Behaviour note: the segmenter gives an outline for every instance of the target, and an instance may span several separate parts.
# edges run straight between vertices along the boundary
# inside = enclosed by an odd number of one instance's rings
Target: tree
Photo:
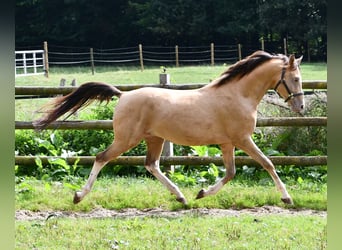
[[[45,39],[51,44],[84,47],[106,48],[135,46],[139,43],[150,45],[171,46],[178,45],[182,46],[207,45],[213,42],[217,44],[235,44],[240,43],[246,46],[260,47],[259,39],[263,37],[267,42],[272,43],[276,41],[281,42],[283,38],[287,38],[289,42],[289,53],[307,54],[308,50],[318,58],[326,58],[327,29],[326,0],[286,0],[282,1],[270,0],[236,0],[232,1],[220,0],[128,0],[118,0],[114,1],[100,0],[17,0],[16,5],[16,46],[34,45],[41,44]]]
[[[271,42],[273,39],[286,38],[291,41],[294,41],[291,47],[291,52],[301,54],[305,54],[308,49],[308,44],[312,43],[316,43],[316,45],[326,47],[318,53],[326,53],[327,21],[327,17],[326,12],[327,4],[326,0],[307,0],[303,1],[291,0],[282,1],[264,0],[259,0],[259,11],[260,35]]]

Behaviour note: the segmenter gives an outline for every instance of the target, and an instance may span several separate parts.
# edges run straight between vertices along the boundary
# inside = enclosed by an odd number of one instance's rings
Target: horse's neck
[[[271,63],[267,63],[264,65],[262,65],[249,74],[233,83],[240,87],[240,92],[243,96],[252,98],[258,104],[269,89],[273,89],[276,83],[280,78],[281,71],[282,67],[273,65]]]
[[[229,95],[235,98],[243,97],[244,100],[248,99],[256,106],[258,105],[265,94],[269,89],[273,89],[280,78],[281,72],[283,66],[283,62],[279,59],[275,59],[268,62],[258,67],[247,75],[239,79],[234,79],[230,82],[222,83],[218,88],[216,87],[217,83],[223,81],[221,80],[225,78],[224,74],[206,86],[201,89],[207,91],[211,89],[212,91],[206,92],[222,95]]]

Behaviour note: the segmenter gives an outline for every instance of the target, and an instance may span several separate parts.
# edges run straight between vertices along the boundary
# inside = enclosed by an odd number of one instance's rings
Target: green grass
[[[15,85],[18,86],[59,86],[61,78],[66,79],[68,87],[75,78],[78,85],[79,84],[90,81],[101,81],[116,85],[127,84],[159,84],[159,75],[162,70],[158,67],[148,67],[143,71],[136,67],[100,67],[96,69],[96,73],[92,76],[90,68],[85,67],[55,68],[51,67],[49,77],[48,79],[42,75],[35,76],[17,77]],[[167,68],[167,71],[170,75],[172,84],[199,83],[207,83],[216,78],[230,66],[228,65],[221,65],[217,66],[199,66],[173,67]],[[327,80],[327,63],[303,63],[301,66],[302,76],[303,80]]]
[[[265,205],[273,205],[286,208],[296,208],[300,209],[304,208],[318,210],[327,210],[327,185],[319,183],[305,182],[298,184],[288,185],[287,188],[293,199],[295,204],[292,206],[285,205],[280,200],[280,194],[276,189],[272,181],[264,185],[249,181],[248,183],[235,179],[223,187],[221,191],[216,195],[197,200],[195,198],[198,192],[202,187],[198,185],[190,187],[181,187],[182,191],[189,203],[186,207],[175,200],[175,196],[171,195],[169,191],[158,181],[154,179],[141,177],[137,178],[122,178],[118,177],[112,178],[101,177],[95,182],[93,190],[87,195],[83,201],[76,205],[72,204],[72,200],[75,189],[79,189],[84,185],[84,180],[80,179],[73,181],[55,182],[51,183],[27,179],[16,185],[16,209],[23,209],[35,211],[47,211],[51,210],[70,211],[82,211],[87,212],[100,206],[106,209],[110,209],[119,210],[125,208],[130,208],[145,209],[159,207],[169,210],[173,210],[195,208],[217,208],[224,209],[233,208],[238,209],[255,207],[259,207]]]
[[[275,215],[259,216],[245,215],[237,217],[232,216],[226,217],[213,217],[196,215],[173,218],[164,218],[152,217],[121,219],[116,218],[96,219],[74,219],[52,218],[46,221],[17,221],[15,227],[15,249],[139,249],[246,249],[326,249],[327,243],[326,226],[326,218],[315,216],[279,216]]]
[[[236,216],[215,217],[201,215],[194,212],[185,215],[180,215],[176,217],[160,217],[156,216],[131,218],[75,219],[59,217],[52,217],[44,221],[15,221],[15,249],[326,249],[327,243],[327,237],[326,233],[327,221],[325,217],[310,215],[253,215],[243,214]],[[99,208],[113,209],[118,210],[126,208],[148,209],[157,207],[166,210],[175,210],[194,208],[233,208],[237,209],[248,208],[266,205],[273,205],[285,208],[309,208],[317,210],[327,210],[327,185],[302,182],[301,184],[288,185],[288,189],[294,200],[295,206],[284,205],[280,200],[280,195],[272,184],[261,185],[235,180],[225,186],[217,195],[195,201],[195,197],[201,186],[187,187],[180,187],[187,198],[190,204],[186,207],[177,202],[174,198],[159,181],[149,178],[113,178],[101,177],[96,181],[93,189],[83,201],[76,205],[72,204],[73,189],[78,189],[85,181],[81,179],[72,178],[68,181],[50,183],[27,178],[16,185],[16,210],[21,209],[36,211],[68,211],[87,212]]]

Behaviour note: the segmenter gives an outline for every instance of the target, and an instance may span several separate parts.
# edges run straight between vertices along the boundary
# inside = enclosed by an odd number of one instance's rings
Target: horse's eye
[[[298,83],[300,79],[298,78],[300,77],[296,77],[295,76],[294,81]]]

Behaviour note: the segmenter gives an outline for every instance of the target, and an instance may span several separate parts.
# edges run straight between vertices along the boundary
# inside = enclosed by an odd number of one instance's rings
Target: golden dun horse
[[[146,140],[147,152],[145,163],[146,169],[165,185],[170,192],[176,196],[177,201],[187,204],[186,200],[180,189],[162,173],[159,167],[159,162],[164,140],[168,140],[180,145],[197,145],[218,144],[222,151],[222,155],[227,174],[214,185],[198,192],[197,199],[215,194],[235,175],[234,152],[235,147],[243,150],[268,171],[281,195],[281,200],[289,205],[293,203],[291,197],[288,193],[285,186],[278,176],[272,163],[261,151],[252,140],[251,136],[256,126],[257,114],[257,107],[266,92],[270,89],[274,89],[289,104],[293,111],[302,113],[304,109],[304,97],[302,89],[302,81],[299,67],[302,57],[297,59],[292,55],[288,57],[284,55],[274,55],[261,51],[256,52],[232,65],[216,79],[204,87],[193,90],[175,90],[147,87],[127,92],[122,91],[106,83],[90,82],[81,85],[73,92],[63,97],[59,97],[54,100],[53,106],[41,119],[34,122],[36,129],[42,129],[66,113],[72,114],[82,107],[95,100],[104,101],[110,101],[113,96],[120,98],[115,110],[115,114],[113,118],[113,126],[115,138],[112,144],[104,151],[97,155],[87,182],[81,191],[76,192],[73,200],[75,204],[79,202],[89,193],[100,170],[110,161],[136,145],[142,140]]]

